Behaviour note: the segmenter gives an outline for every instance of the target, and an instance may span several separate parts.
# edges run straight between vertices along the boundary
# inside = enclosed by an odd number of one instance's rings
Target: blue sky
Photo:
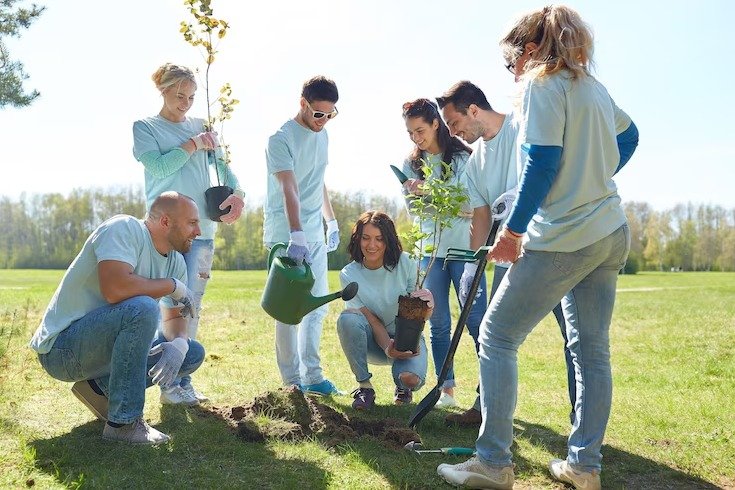
[[[412,147],[401,118],[402,103],[416,98],[437,96],[459,79],[469,79],[482,87],[495,109],[504,112],[511,110],[515,87],[503,64],[497,42],[515,16],[545,4],[531,1],[493,2],[485,0],[319,1],[242,2],[233,0],[213,0],[215,15],[228,21],[232,29],[219,45],[220,54],[212,68],[210,91],[229,81],[240,104],[223,130],[226,141],[231,145],[234,168],[251,202],[260,202],[265,191],[264,149],[268,136],[297,111],[301,83],[315,73],[333,77],[340,89],[339,117],[329,123],[330,161],[326,179],[329,188],[351,192],[361,191],[399,197],[399,187],[387,165],[400,163]],[[111,3],[88,0],[40,0],[48,9],[19,39],[7,42],[13,57],[22,61],[30,77],[25,87],[38,89],[43,95],[29,108],[0,111],[4,179],[0,179],[0,194],[16,198],[23,192],[67,192],[76,187],[142,184],[142,166],[132,156],[132,122],[158,113],[162,102],[149,76],[165,61],[204,68],[201,53],[184,42],[178,30],[188,14],[181,0],[131,0]],[[618,105],[631,115],[640,130],[641,143],[631,162],[616,179],[623,200],[647,201],[659,210],[689,201],[735,208],[735,156],[732,115],[735,110],[735,96],[731,87],[735,74],[729,59],[735,4],[725,1],[568,1],[592,27],[596,38],[596,76],[605,84]],[[192,115],[205,114],[204,88],[201,82]]]

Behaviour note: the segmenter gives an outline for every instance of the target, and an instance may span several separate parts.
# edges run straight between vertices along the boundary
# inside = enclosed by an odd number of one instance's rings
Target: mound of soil
[[[245,405],[221,408],[213,407],[202,409],[223,420],[243,439],[250,442],[259,442],[272,438],[297,441],[315,435],[329,447],[366,436],[371,437],[391,448],[400,449],[411,441],[421,442],[420,435],[394,419],[368,420],[355,417],[350,418],[313,398],[304,396],[302,392],[293,386],[276,390],[259,395],[250,403]]]

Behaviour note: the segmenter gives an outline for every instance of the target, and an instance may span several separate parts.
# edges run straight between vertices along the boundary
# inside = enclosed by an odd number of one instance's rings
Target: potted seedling
[[[216,161],[219,157],[225,165],[230,165],[230,154],[229,145],[225,143],[223,129],[225,120],[230,119],[234,106],[240,102],[233,98],[230,84],[226,83],[222,86],[216,99],[210,98],[209,81],[210,69],[215,60],[215,56],[218,52],[216,44],[226,35],[229,25],[225,20],[214,18],[210,0],[183,0],[193,18],[192,22],[182,21],[180,30],[186,42],[195,47],[202,49],[206,65],[204,81],[207,109],[207,120],[205,128],[208,132],[217,130],[221,147],[221,156],[216,155],[215,151],[208,151],[208,160],[215,170],[217,185],[209,188],[205,192],[208,217],[214,221],[221,221],[221,216],[231,211],[229,206],[223,210],[219,209],[220,204],[235,191],[220,177],[219,166]],[[214,108],[218,109],[216,115],[212,115]]]
[[[448,179],[431,175],[438,170],[442,170],[441,175],[450,175],[450,165],[442,161],[438,169],[429,165],[422,159],[424,178],[424,183],[419,186],[419,192],[407,196],[410,212],[416,219],[410,229],[401,235],[410,251],[411,257],[415,259],[417,264],[417,276],[416,289],[421,289],[428,274],[435,262],[443,231],[452,226],[454,219],[463,214],[463,206],[469,200],[464,186],[458,183],[450,183]],[[396,319],[395,348],[400,351],[408,351],[417,352],[421,333],[425,322],[430,317],[430,310],[426,301],[406,295],[398,298],[398,315]],[[426,268],[421,267],[421,256],[429,256]],[[428,230],[422,229],[421,223],[432,222],[432,229]],[[426,242],[430,237],[435,237],[432,244]],[[399,176],[399,180],[406,181]]]

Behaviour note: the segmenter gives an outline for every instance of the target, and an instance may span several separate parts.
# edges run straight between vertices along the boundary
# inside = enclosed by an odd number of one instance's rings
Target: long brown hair
[[[361,248],[361,239],[365,225],[370,224],[378,228],[381,232],[386,247],[382,266],[388,270],[393,270],[399,262],[403,249],[393,221],[387,214],[379,211],[370,210],[362,213],[353,227],[349,243],[347,249],[351,257],[355,262],[362,263],[364,258]]]
[[[442,160],[450,166],[442,166],[442,179],[446,179],[449,175],[452,160],[455,154],[463,152],[471,153],[472,149],[458,138],[451,136],[448,128],[440,116],[437,105],[433,102],[425,98],[419,98],[414,101],[403,104],[403,116],[404,120],[411,118],[420,118],[429,125],[433,124],[434,120],[438,120],[437,137],[437,142],[440,149],[443,153]],[[412,169],[422,179],[426,178],[422,169],[423,163],[422,161],[423,151],[416,145],[409,157],[410,164]]]

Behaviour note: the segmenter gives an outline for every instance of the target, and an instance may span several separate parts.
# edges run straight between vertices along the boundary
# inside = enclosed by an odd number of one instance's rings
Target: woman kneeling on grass
[[[359,284],[358,294],[346,303],[347,308],[338,317],[337,328],[342,348],[359,385],[353,393],[354,401],[352,405],[355,409],[371,409],[375,401],[375,392],[370,380],[372,376],[367,364],[391,364],[395,386],[394,402],[398,405],[410,403],[412,399],[412,391],[418,390],[424,383],[427,370],[427,351],[425,341],[422,334],[418,352],[396,350],[394,346],[395,318],[398,312],[398,296],[407,294],[427,301],[430,315],[433,308],[433,298],[431,292],[425,289],[415,290],[417,271],[416,263],[403,250],[393,222],[387,214],[376,211],[367,211],[360,216],[353,228],[348,248],[352,261],[340,271],[340,280],[343,287],[353,281]]]

